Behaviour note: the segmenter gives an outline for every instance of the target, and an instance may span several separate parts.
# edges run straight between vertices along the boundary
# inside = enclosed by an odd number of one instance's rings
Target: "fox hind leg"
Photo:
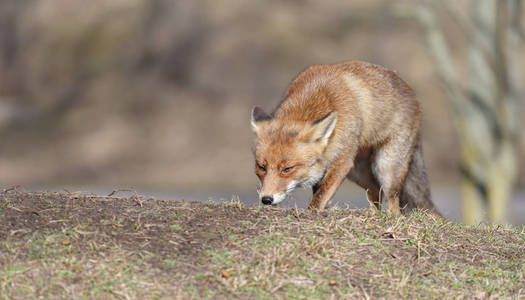
[[[380,196],[380,187],[378,182],[375,176],[372,171],[372,166],[371,162],[370,157],[359,159],[355,160],[353,169],[348,173],[347,178],[366,190],[368,199],[370,203],[374,206],[374,208],[379,210],[381,209]]]
[[[387,211],[396,214],[400,214],[400,196],[408,172],[413,150],[413,145],[415,142],[414,137],[398,135],[395,139],[392,139],[380,148],[376,150],[372,169],[385,196],[386,200],[386,207]]]

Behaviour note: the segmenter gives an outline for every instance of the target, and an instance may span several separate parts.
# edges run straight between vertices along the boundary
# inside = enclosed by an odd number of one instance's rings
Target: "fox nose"
[[[272,204],[273,200],[273,197],[271,196],[263,196],[261,199],[261,200],[264,205],[268,205]]]

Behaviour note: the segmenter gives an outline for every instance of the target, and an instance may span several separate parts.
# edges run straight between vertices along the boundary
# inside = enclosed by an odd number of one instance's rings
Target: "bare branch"
[[[422,0],[416,16],[424,27],[429,48],[437,66],[439,75],[444,83],[448,93],[450,94],[449,98],[455,111],[458,113],[464,111],[464,106],[468,101],[463,89],[458,84],[457,72],[450,54],[449,47],[443,34],[442,30],[438,24],[429,0]]]
[[[506,121],[507,129],[515,144],[517,145],[521,131],[521,102],[523,99],[523,71],[521,67],[523,58],[523,50],[525,42],[525,36],[521,22],[521,17],[523,10],[523,3],[521,0],[513,1],[502,1],[501,5],[507,17],[507,25],[505,33],[505,38],[500,45],[502,48],[502,53],[505,57],[505,68],[507,73],[505,78],[507,79],[504,92],[504,100],[502,112],[503,114],[502,118]]]
[[[522,23],[523,1],[521,0],[513,0],[510,5],[510,10],[512,14],[511,19],[511,32],[520,38],[522,42],[525,42],[525,30]]]
[[[445,8],[448,13],[461,30],[459,30],[463,33],[464,37],[470,44],[475,43],[478,50],[484,57],[488,64],[492,66],[493,72],[497,67],[497,59],[494,53],[493,47],[493,43],[491,41],[484,39],[480,39],[477,41],[473,41],[474,34],[473,33],[481,30],[478,28],[483,27],[483,24],[473,22],[471,17],[454,1],[449,1]],[[483,31],[490,31],[490,29],[485,27]]]

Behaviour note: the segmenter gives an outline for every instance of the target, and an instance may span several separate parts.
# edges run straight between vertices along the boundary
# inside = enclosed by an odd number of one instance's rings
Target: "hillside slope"
[[[102,197],[81,194],[27,193],[12,190],[0,193],[0,294],[12,300],[31,296],[49,298],[157,298],[165,296],[180,298],[324,298],[334,297],[437,298],[476,297],[521,298],[525,293],[525,230],[513,227],[465,227],[418,212],[407,217],[395,218],[365,210],[332,209],[320,212],[262,207],[246,207],[234,201],[228,204],[202,203],[145,199],[138,195],[130,198]]]

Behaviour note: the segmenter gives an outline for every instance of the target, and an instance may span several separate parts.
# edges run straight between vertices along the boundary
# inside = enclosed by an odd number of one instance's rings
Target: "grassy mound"
[[[517,297],[525,295],[525,232],[523,228],[496,226],[465,227],[421,212],[398,218],[365,210],[332,209],[320,212],[260,207],[245,207],[239,203],[220,204],[146,199],[139,196],[128,198],[102,197],[78,194],[26,193],[14,191],[0,193],[0,298],[24,298],[28,296],[51,298],[159,298],[163,297],[196,298],[327,298],[332,297],[396,298]]]

